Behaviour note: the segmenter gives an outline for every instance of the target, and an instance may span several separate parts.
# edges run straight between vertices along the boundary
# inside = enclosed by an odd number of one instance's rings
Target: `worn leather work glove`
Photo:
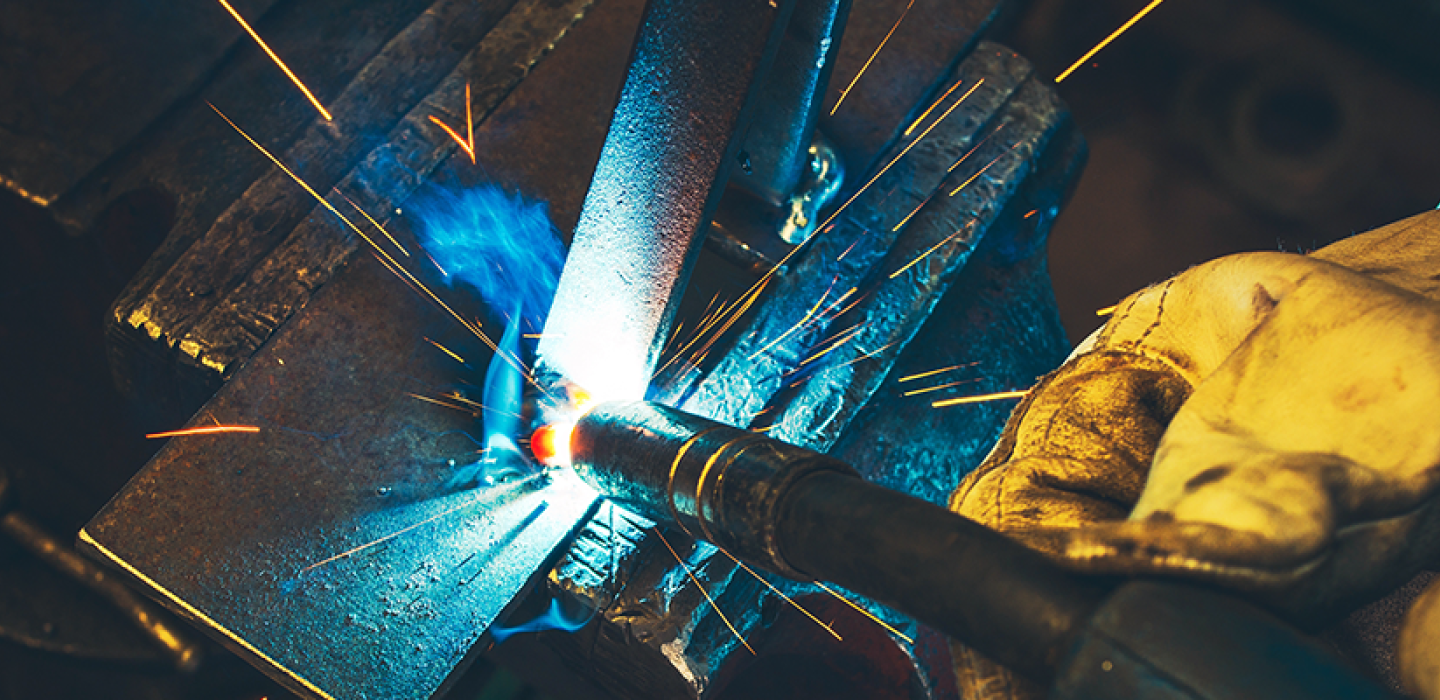
[[[1126,298],[1103,327],[1082,343],[1061,367],[1041,380],[1014,411],[995,449],[952,495],[951,508],[1081,571],[1125,575],[1159,575],[1211,582],[1234,590],[1313,630],[1404,583],[1440,553],[1440,298],[1440,213],[1431,212],[1336,243],[1309,256],[1280,253],[1244,253],[1206,263]],[[1044,692],[956,644],[956,673],[966,698],[1040,698]]]

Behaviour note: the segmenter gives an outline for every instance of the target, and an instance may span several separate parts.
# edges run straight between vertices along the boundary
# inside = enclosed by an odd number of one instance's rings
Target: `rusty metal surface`
[[[474,488],[471,468],[478,459],[474,416],[415,400],[456,382],[456,362],[416,339],[430,336],[463,354],[477,353],[480,346],[368,256],[351,265],[195,417],[194,423],[256,424],[260,433],[186,437],[172,442],[81,532],[81,547],[133,576],[150,594],[292,689],[308,697],[430,698],[478,652],[475,643],[593,506],[594,494],[570,478]],[[335,556],[376,541],[375,545],[335,560]]]

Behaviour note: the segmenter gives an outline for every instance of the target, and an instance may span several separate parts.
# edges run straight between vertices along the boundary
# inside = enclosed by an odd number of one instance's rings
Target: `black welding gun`
[[[1068,700],[1167,699],[1397,698],[1340,662],[1319,645],[1261,609],[1227,595],[1192,585],[1148,580],[1108,582],[1067,572],[1019,543],[937,505],[863,481],[852,467],[825,455],[653,403],[619,402],[599,405],[579,420],[569,440],[573,465],[579,475],[610,499],[647,517],[674,524],[750,563],[796,580],[827,580],[897,609],[1021,673],[1052,687],[1052,697]]]

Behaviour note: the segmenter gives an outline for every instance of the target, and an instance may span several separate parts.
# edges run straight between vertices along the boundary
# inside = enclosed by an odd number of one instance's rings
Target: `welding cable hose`
[[[573,465],[580,476],[609,498],[648,517],[675,524],[753,564],[796,580],[828,580],[906,613],[1035,680],[1053,684],[1055,698],[1159,697],[1172,698],[1381,698],[1393,696],[1337,662],[1319,646],[1261,610],[1226,595],[1183,584],[1136,580],[1120,586],[1064,571],[1038,553],[982,525],[933,504],[866,482],[849,466],[831,457],[645,401],[600,404],[578,422],[571,439]]]

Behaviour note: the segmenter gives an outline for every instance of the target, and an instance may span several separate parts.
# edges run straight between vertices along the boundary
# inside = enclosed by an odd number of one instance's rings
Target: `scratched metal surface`
[[[594,492],[572,480],[475,490],[468,466],[477,460],[474,416],[416,400],[409,394],[436,395],[469,373],[419,338],[430,336],[463,356],[477,356],[481,346],[367,256],[358,258],[211,400],[192,423],[256,424],[261,432],[175,439],[84,529],[81,544],[138,578],[151,594],[303,696],[393,699],[429,697],[463,668],[481,636],[593,507]],[[355,554],[306,570],[312,564],[397,532],[401,534]]]

